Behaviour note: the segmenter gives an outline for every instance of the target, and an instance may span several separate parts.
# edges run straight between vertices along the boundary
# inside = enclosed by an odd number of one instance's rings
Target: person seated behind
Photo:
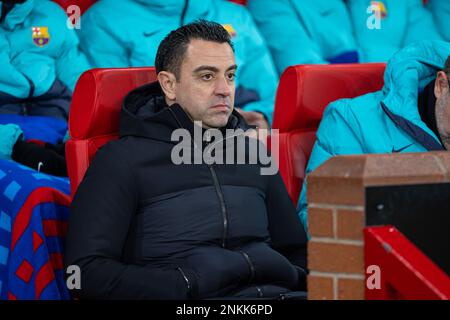
[[[71,94],[81,73],[90,68],[86,58],[78,49],[78,40],[74,31],[66,27],[67,15],[57,4],[47,0],[0,0],[0,70],[0,114],[6,113],[27,115],[50,116],[67,120],[68,116]]]
[[[55,3],[45,0],[0,0],[0,116],[1,120],[0,129],[0,158],[12,159],[37,169],[39,163],[46,163],[45,168],[41,171],[61,175],[67,175],[65,167],[64,150],[56,152],[50,148],[44,148],[22,141],[23,131],[32,134],[34,126],[32,121],[25,121],[4,123],[22,116],[39,116],[36,121],[45,122],[45,116],[60,119],[61,124],[65,126],[68,118],[71,95],[78,77],[89,67],[86,57],[78,50],[78,39],[74,31],[67,28],[66,23],[67,17],[64,11]],[[52,124],[58,120],[50,118],[48,132],[53,132]],[[38,136],[42,133],[36,132]]]
[[[236,50],[236,58],[240,67],[236,75],[236,105],[248,123],[264,128],[271,124],[276,90],[278,81],[275,68],[269,52],[263,39],[245,7],[223,0],[205,0],[199,1],[177,0],[104,0],[96,3],[83,15],[83,27],[78,31],[82,48],[95,67],[131,67],[148,66],[155,58],[157,49],[160,42],[168,32],[184,24],[201,18],[217,22],[225,26],[232,37]]]
[[[443,37],[446,41],[450,41],[450,29],[448,25],[448,22],[450,18],[450,1],[446,0],[428,0],[426,5],[428,9],[432,12],[433,16],[439,31]]]
[[[394,55],[387,65],[384,76],[384,86],[382,90],[351,99],[341,99],[330,104],[326,109],[316,135],[317,139],[313,148],[306,170],[308,174],[333,156],[355,154],[421,152],[443,150],[450,150],[450,92],[449,88],[450,70],[450,43],[439,41],[426,41],[413,44],[405,48]],[[303,224],[307,227],[307,200],[306,193],[307,179],[305,179],[299,201],[297,212]]]
[[[414,42],[425,40],[442,40],[431,13],[425,8],[422,0],[385,0],[381,1],[361,0],[346,0],[352,23],[357,43],[360,48],[361,52],[360,62],[387,62],[395,52]]]
[[[279,174],[261,175],[262,165],[246,161],[242,164],[222,164],[200,159],[200,164],[178,163],[174,156],[179,145],[173,137],[181,133],[196,137],[198,131],[207,141],[182,140],[189,161],[199,147],[200,155],[221,153],[242,159],[255,156],[248,148],[250,144],[258,141],[243,134],[249,127],[243,118],[234,108],[236,62],[229,33],[219,24],[202,20],[181,27],[169,34],[159,45],[155,63],[158,81],[138,88],[128,94],[122,106],[118,141],[111,142],[98,151],[73,199],[66,243],[65,266],[78,265],[81,270],[81,290],[73,293],[83,298],[130,299],[171,299],[231,297],[272,298],[285,294],[296,295],[295,290],[305,289],[306,247],[306,235]],[[234,154],[234,142],[244,141],[245,147]],[[219,135],[226,131],[227,148]],[[218,145],[214,152],[208,149]]]
[[[354,37],[350,18],[343,0],[310,0],[306,1],[296,0],[278,0],[275,6],[272,0],[248,0],[248,9],[266,40],[279,74],[283,73],[288,66],[300,64],[345,63],[358,62],[358,51]]]

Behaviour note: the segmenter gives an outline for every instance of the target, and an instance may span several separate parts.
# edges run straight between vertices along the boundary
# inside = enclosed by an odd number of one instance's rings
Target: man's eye
[[[227,79],[230,80],[234,80],[235,76],[235,74],[233,73],[231,73],[227,75]]]
[[[211,74],[205,74],[204,76],[203,74],[201,78],[206,81],[208,81],[212,79],[213,77],[213,75]]]

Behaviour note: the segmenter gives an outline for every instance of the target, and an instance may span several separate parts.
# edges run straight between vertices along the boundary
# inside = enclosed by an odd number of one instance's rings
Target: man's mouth
[[[230,109],[229,105],[225,104],[218,104],[211,107],[211,108],[218,111],[228,111]]]

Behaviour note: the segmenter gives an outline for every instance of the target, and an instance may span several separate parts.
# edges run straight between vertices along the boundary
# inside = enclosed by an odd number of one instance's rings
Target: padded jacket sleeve
[[[295,213],[295,208],[286,190],[280,174],[270,176],[269,189],[266,200],[268,216],[269,231],[273,248],[280,252],[285,256],[295,265],[300,267],[306,271],[306,253],[307,237],[304,228]]]
[[[162,269],[140,265],[133,265],[124,263],[121,256],[131,221],[136,211],[137,205],[138,191],[135,186],[133,174],[125,155],[127,150],[120,149],[118,143],[114,142],[99,150],[84,179],[80,185],[72,202],[66,246],[65,264],[66,268],[70,265],[78,265],[81,271],[81,290],[74,290],[73,294],[82,298],[105,299],[184,299],[189,297],[189,291],[184,276],[181,271],[174,269]]]

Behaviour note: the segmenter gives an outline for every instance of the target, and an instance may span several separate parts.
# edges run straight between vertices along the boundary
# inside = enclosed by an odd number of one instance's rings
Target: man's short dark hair
[[[181,66],[187,47],[191,40],[196,39],[221,43],[228,43],[234,52],[234,49],[229,34],[223,26],[215,22],[203,20],[199,20],[183,26],[169,33],[160,44],[156,56],[155,63],[156,73],[163,71],[167,71],[175,74],[176,78],[179,79]]]

